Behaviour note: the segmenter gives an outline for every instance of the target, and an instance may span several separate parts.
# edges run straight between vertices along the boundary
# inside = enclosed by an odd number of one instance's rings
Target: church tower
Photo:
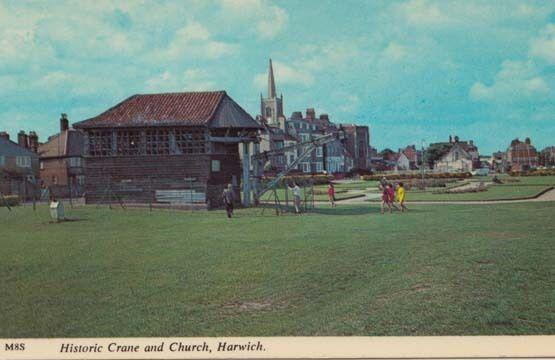
[[[261,112],[262,118],[266,120],[268,124],[274,126],[283,127],[284,118],[283,113],[283,95],[277,98],[276,91],[275,80],[273,70],[272,61],[270,58],[269,62],[268,79],[268,91],[266,99],[261,95]]]

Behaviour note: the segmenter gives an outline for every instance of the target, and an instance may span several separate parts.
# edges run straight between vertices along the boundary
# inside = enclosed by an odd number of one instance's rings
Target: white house
[[[455,143],[448,153],[442,156],[434,165],[434,170],[438,172],[468,172],[472,171],[473,167],[473,156],[463,149],[462,145]]]

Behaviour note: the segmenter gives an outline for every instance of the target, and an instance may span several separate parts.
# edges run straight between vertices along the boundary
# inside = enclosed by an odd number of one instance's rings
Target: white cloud
[[[531,55],[543,59],[552,64],[555,64],[555,24],[548,24],[541,32],[539,37],[533,40],[532,40],[530,52]]]
[[[284,30],[288,22],[288,14],[284,9],[265,0],[221,0],[223,16],[227,18],[232,17],[249,25],[248,28],[250,32],[254,32],[260,39],[270,39],[275,37]]]
[[[308,72],[304,72],[297,68],[287,65],[283,63],[274,61],[273,64],[274,73],[276,80],[281,84],[299,84],[305,86],[309,86],[313,84],[314,78],[312,74]],[[265,88],[267,85],[268,77],[268,73],[260,73],[255,76],[253,82],[256,87],[261,88]]]
[[[545,80],[539,76],[537,70],[531,61],[524,62],[520,61],[504,61],[501,66],[501,70],[497,74],[492,84],[488,86],[481,82],[474,83],[469,92],[471,99],[478,101],[489,101],[503,103],[514,103],[526,99],[535,98],[549,94],[550,90],[549,86]]]
[[[190,91],[201,91],[216,90],[216,84],[212,79],[209,73],[203,69],[193,68],[185,71],[180,75],[176,76],[169,71],[165,71],[151,78],[146,80],[145,85],[147,90],[153,92],[167,92]]]
[[[158,57],[173,59],[180,58],[193,54],[199,57],[212,59],[235,53],[238,49],[237,45],[227,43],[215,40],[209,30],[201,24],[196,22],[192,22],[177,30],[173,39],[168,46],[157,54]]]
[[[390,42],[387,47],[386,47],[382,53],[383,56],[388,60],[394,61],[396,62],[402,60],[407,55],[407,51],[405,47],[395,42]]]
[[[442,24],[448,22],[449,20],[448,16],[442,12],[438,6],[427,0],[411,0],[397,6],[397,11],[406,18],[408,22],[414,25],[433,25]]]

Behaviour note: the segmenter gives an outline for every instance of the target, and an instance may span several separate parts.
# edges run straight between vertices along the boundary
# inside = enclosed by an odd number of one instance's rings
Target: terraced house
[[[8,133],[4,132],[0,132],[0,192],[5,195],[17,195],[23,200],[28,200],[38,193],[38,179],[39,159],[36,153],[38,145],[38,137],[33,131],[28,135],[21,131],[18,135],[18,143],[11,141]]]

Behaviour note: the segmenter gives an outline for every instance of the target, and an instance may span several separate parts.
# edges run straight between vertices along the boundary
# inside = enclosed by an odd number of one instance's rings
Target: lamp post
[[[422,153],[421,158],[421,171],[422,183],[422,187],[424,187],[424,172],[425,156],[425,151],[424,147],[425,143],[425,139],[422,139],[421,142],[421,149]]]

